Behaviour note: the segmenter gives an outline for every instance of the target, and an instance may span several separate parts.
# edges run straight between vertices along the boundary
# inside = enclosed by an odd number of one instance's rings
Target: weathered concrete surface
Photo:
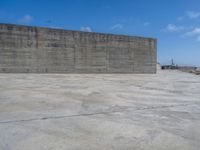
[[[79,75],[67,74],[69,75],[45,74],[0,74],[0,150],[87,150],[170,150],[199,150],[200,144],[200,77],[195,75],[176,71],[164,71],[154,75],[132,75],[128,74],[124,75],[120,74],[116,75],[105,75],[101,74]]]
[[[151,38],[134,37],[132,36],[117,35],[94,33],[74,31],[55,29],[26,26],[0,24],[0,72],[7,73],[83,73],[156,73],[156,40]]]

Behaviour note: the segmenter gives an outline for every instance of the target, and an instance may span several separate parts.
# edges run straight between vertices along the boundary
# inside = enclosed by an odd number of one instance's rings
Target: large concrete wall
[[[129,36],[105,34],[94,33],[75,31],[55,29],[24,26],[5,24],[0,24],[0,72],[3,73],[71,73],[156,73],[156,40],[151,38],[146,38]]]

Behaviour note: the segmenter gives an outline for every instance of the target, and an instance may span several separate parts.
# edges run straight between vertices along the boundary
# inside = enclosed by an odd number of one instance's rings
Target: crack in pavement
[[[194,105],[192,104],[181,104],[179,105],[171,105],[157,106],[147,107],[131,109],[124,109],[110,111],[100,112],[93,113],[79,114],[72,115],[56,116],[52,116],[42,117],[26,119],[12,120],[4,121],[0,121],[0,125],[1,124],[16,123],[21,122],[38,121],[42,120],[57,119],[69,118],[74,117],[89,116],[108,114],[116,113],[120,112],[135,111],[146,110],[150,110],[166,108],[170,108],[182,106]],[[112,110],[112,108],[110,109]]]

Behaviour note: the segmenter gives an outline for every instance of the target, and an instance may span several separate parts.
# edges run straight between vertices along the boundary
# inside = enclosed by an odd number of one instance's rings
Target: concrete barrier
[[[105,34],[86,32],[75,31],[56,29],[27,26],[4,24],[0,24],[0,72],[3,73],[150,73],[156,73],[156,40],[151,38],[136,37],[132,36],[119,35]]]

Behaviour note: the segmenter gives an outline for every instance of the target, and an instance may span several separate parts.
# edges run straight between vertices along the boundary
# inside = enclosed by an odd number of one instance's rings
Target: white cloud
[[[185,29],[183,26],[179,26],[172,24],[168,24],[165,30],[169,32],[177,32],[181,31]]]
[[[186,18],[183,16],[179,17],[178,16],[177,20],[180,21],[184,20]]]
[[[63,27],[55,26],[49,26],[49,28],[56,29],[65,29]]]
[[[197,42],[198,40],[200,43],[200,36],[198,36],[197,38]]]
[[[146,22],[145,21],[144,26],[148,26],[152,24],[150,22]]]
[[[184,34],[184,37],[195,37],[197,40],[198,41],[200,42],[200,28],[194,28],[193,30]]]
[[[92,29],[89,27],[81,27],[81,31],[88,32],[92,32]]]
[[[186,14],[186,15],[181,16],[176,19],[179,21],[181,21],[187,18],[191,19],[195,19],[200,18],[200,12],[191,11],[187,11]]]
[[[200,37],[200,28],[196,28],[191,31],[186,33],[185,35],[188,36],[195,36],[199,35]]]
[[[189,11],[188,10],[187,15],[190,19],[196,19],[200,17],[200,12]]]
[[[123,29],[123,25],[121,24],[115,24],[117,25],[113,25],[111,28],[111,30],[118,30]]]
[[[30,15],[28,14],[26,15],[18,21],[20,22],[18,23],[28,24],[32,22],[33,21],[33,17]]]
[[[106,5],[102,7],[105,9],[110,9],[112,7],[108,5]]]

